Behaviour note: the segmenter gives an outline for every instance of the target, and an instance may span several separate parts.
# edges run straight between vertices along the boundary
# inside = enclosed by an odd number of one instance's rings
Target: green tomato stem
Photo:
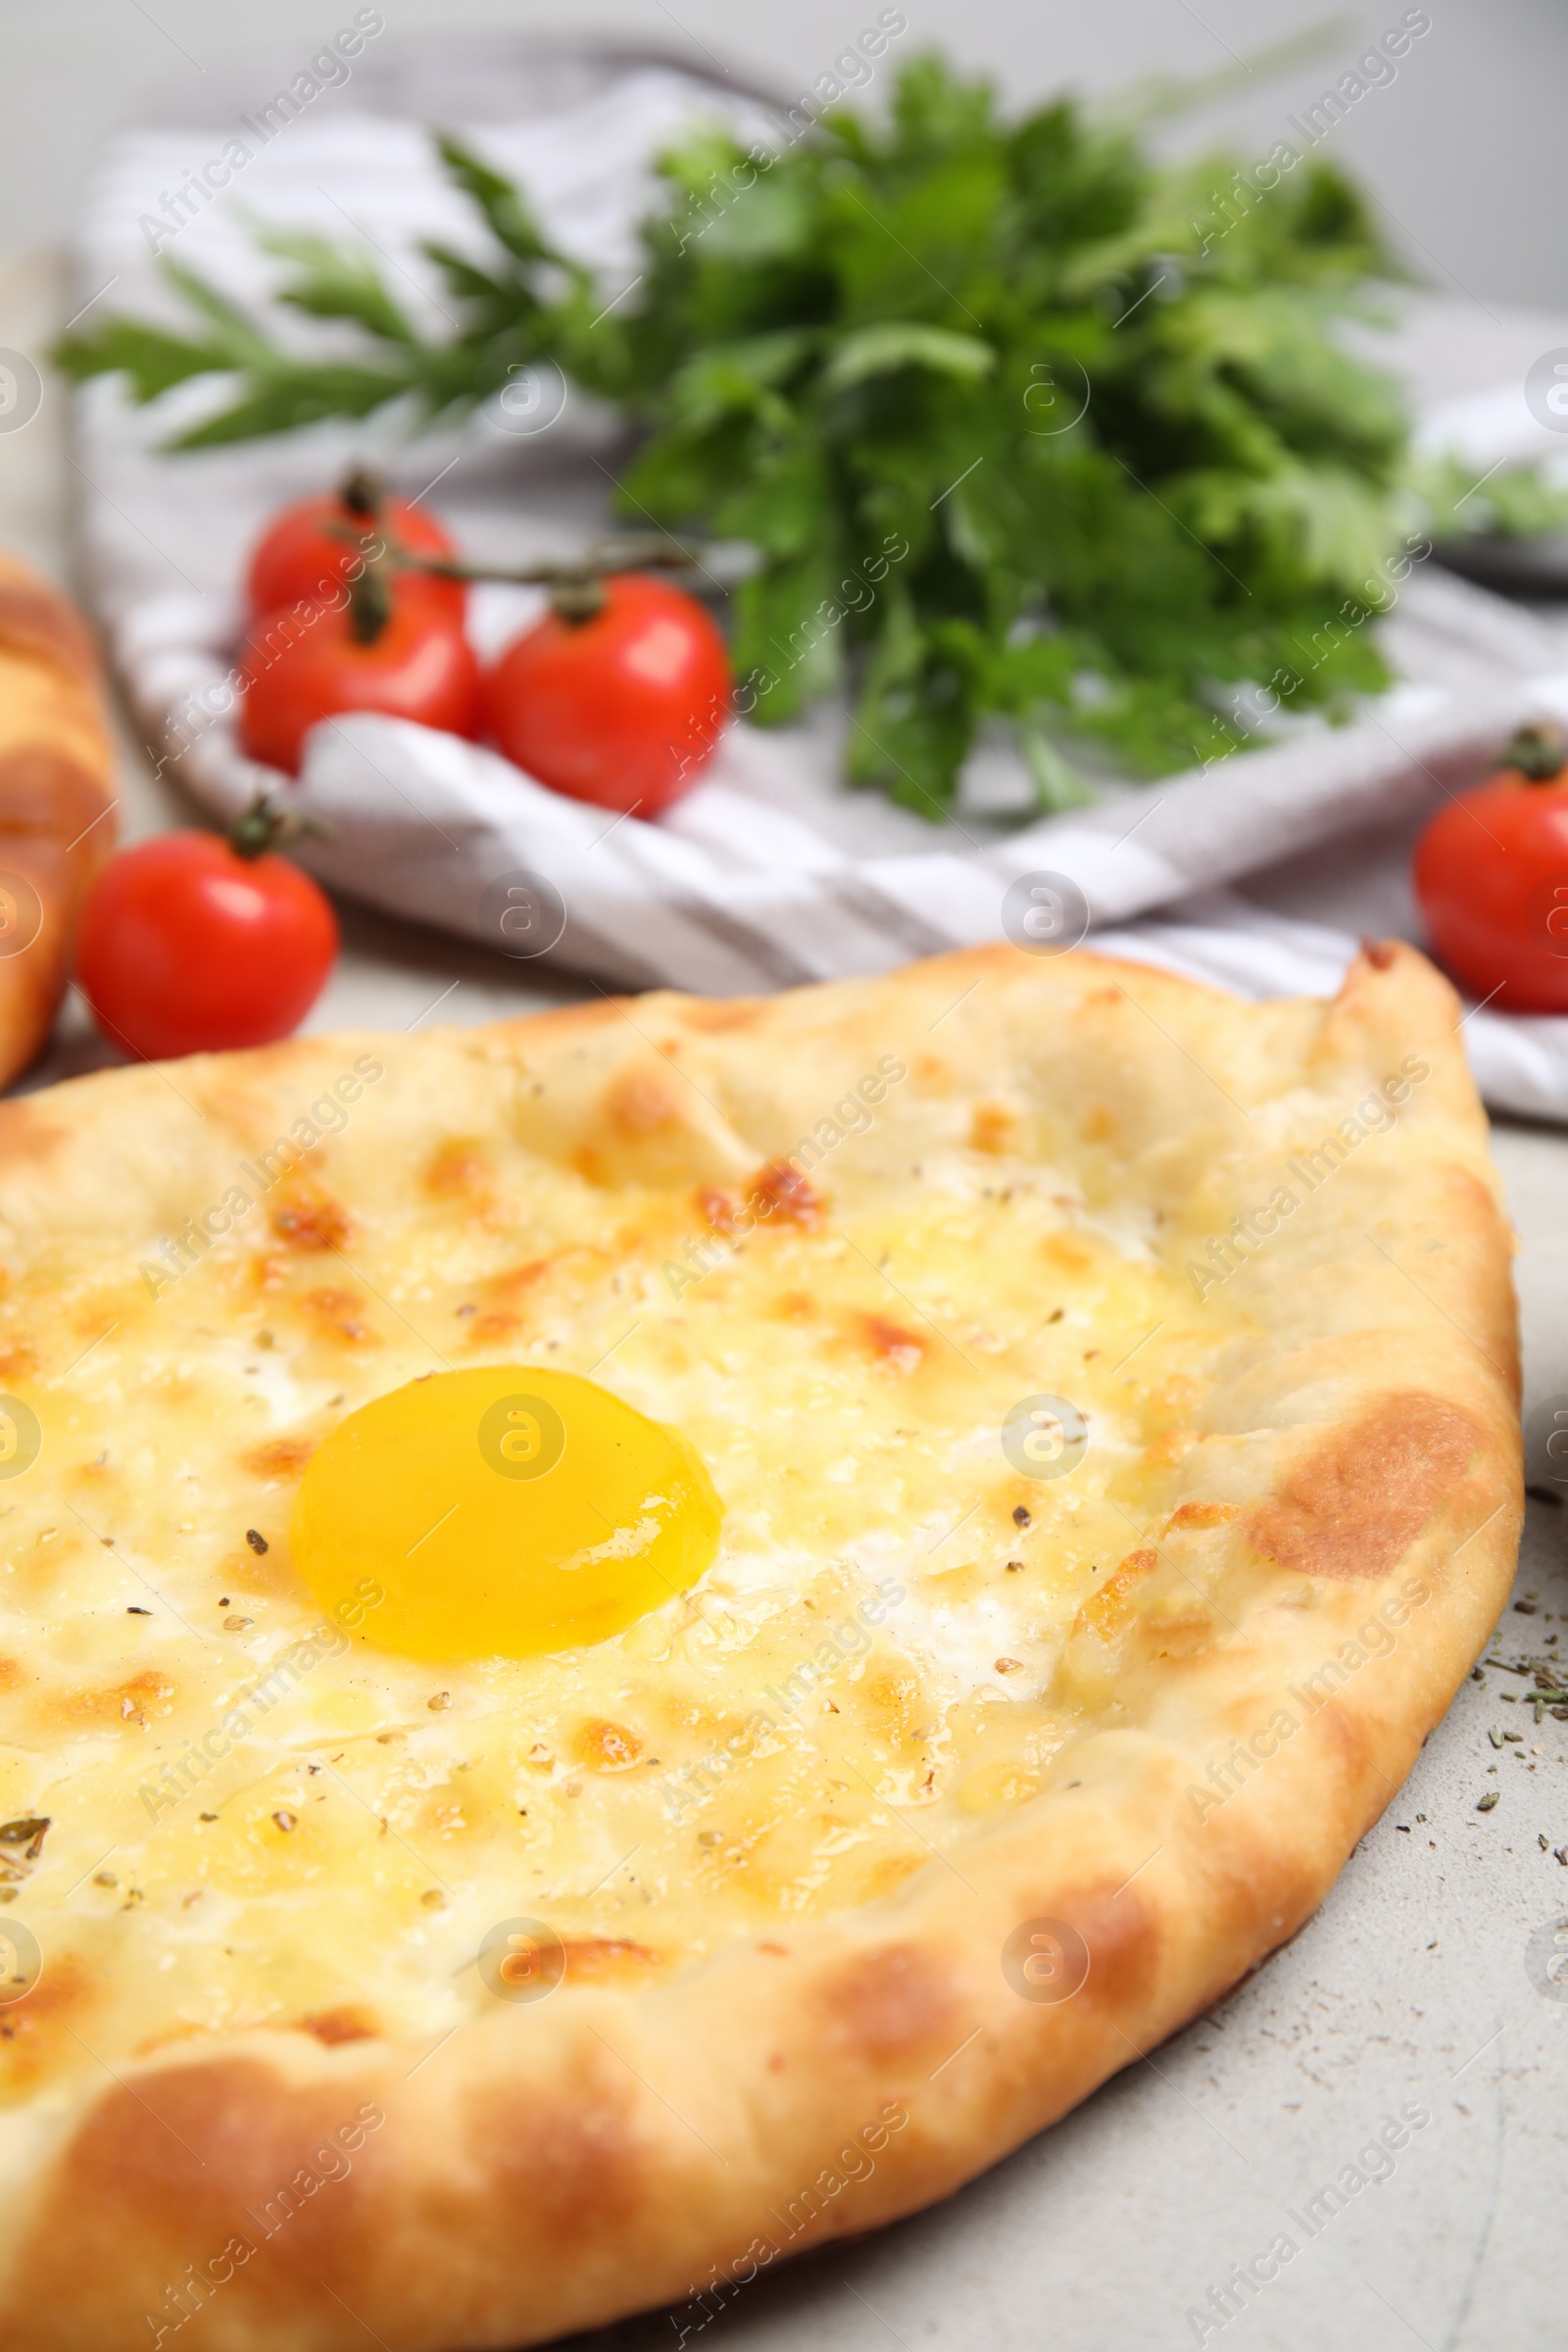
[[[326,839],[333,838],[333,828],[304,811],[279,808],[263,792],[235,821],[227,835],[229,845],[241,859],[252,862],[280,845],[308,834]]]
[[[1568,748],[1561,730],[1549,724],[1529,724],[1519,730],[1504,748],[1497,763],[1499,769],[1516,771],[1533,784],[1556,782],[1568,764]]]

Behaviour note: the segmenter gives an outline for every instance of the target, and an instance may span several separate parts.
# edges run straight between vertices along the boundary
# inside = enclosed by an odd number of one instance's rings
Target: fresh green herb
[[[760,561],[733,600],[740,709],[769,723],[841,687],[853,693],[848,773],[933,817],[951,806],[963,760],[988,724],[1012,728],[1048,808],[1085,797],[1069,748],[1098,742],[1127,770],[1156,775],[1228,751],[1245,735],[1223,717],[1238,690],[1262,688],[1267,709],[1344,710],[1388,676],[1364,622],[1391,603],[1411,519],[1406,419],[1394,384],[1342,351],[1335,328],[1369,312],[1365,288],[1398,274],[1350,182],[1309,156],[1268,192],[1238,198],[1228,161],[1156,168],[1123,122],[1062,100],[1007,124],[991,89],[925,58],[904,71],[885,124],[838,109],[777,154],[704,132],[662,163],[667,208],[646,225],[641,270],[620,301],[544,242],[520,194],[452,137],[437,141],[447,171],[484,218],[495,251],[484,263],[428,245],[463,323],[453,339],[426,341],[368,257],[302,233],[262,239],[292,270],[282,302],[358,333],[358,357],[291,352],[187,269],[165,265],[200,322],[187,338],[122,318],[66,340],[58,357],[74,376],[122,370],[142,402],[201,374],[227,377],[231,396],[175,444],[206,448],[408,400],[426,418],[463,412],[543,361],[628,413],[642,436],[619,488],[622,512],[646,523],[750,543]]]
[[[1413,462],[1409,476],[1428,533],[1438,542],[1472,536],[1527,537],[1568,531],[1568,484],[1554,483],[1533,465],[1509,464],[1478,481],[1472,466],[1451,457]]]

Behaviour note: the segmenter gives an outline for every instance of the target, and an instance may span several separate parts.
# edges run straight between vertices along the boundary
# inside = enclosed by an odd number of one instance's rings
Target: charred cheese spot
[[[326,2047],[334,2047],[377,2037],[379,2030],[375,2022],[363,2011],[347,2006],[304,2017],[299,2029]]]
[[[515,1302],[538,1288],[562,1262],[567,1253],[564,1252],[531,1258],[491,1278],[484,1287],[486,1296],[498,1301]]]
[[[821,1224],[826,1202],[808,1178],[787,1161],[766,1164],[753,1181],[749,1200],[758,1216],[778,1225],[795,1225],[810,1231]]]
[[[533,1297],[568,1253],[531,1258],[493,1277],[483,1286],[485,1302],[477,1306],[465,1341],[471,1349],[500,1348],[527,1327],[529,1306]]]
[[[1159,1554],[1152,1548],[1142,1547],[1127,1555],[1108,1579],[1078,1609],[1061,1656],[1060,1690],[1084,1705],[1101,1710],[1112,1702],[1127,1659],[1137,1646],[1130,1638],[1141,1623],[1147,1602],[1145,1592],[1159,1567]]]
[[[368,1300],[361,1292],[345,1288],[324,1286],[306,1293],[300,1302],[303,1318],[313,1336],[322,1341],[356,1347],[377,1345],[378,1337],[367,1316]]]
[[[442,1144],[429,1160],[422,1179],[425,1192],[434,1201],[467,1201],[470,1205],[487,1200],[494,1185],[495,1166],[481,1144],[475,1139],[453,1138]]]
[[[471,1322],[466,1342],[467,1346],[476,1349],[494,1349],[505,1345],[524,1329],[525,1319],[522,1314],[509,1309],[491,1308],[476,1314]]]
[[[734,1195],[716,1188],[705,1187],[696,1191],[695,1203],[700,1220],[712,1232],[727,1234],[733,1233],[737,1227],[738,1200]]]
[[[321,1251],[344,1249],[354,1237],[354,1224],[344,1206],[329,1196],[318,1191],[298,1190],[284,1197],[272,1208],[270,1219],[271,1230],[287,1246],[303,1251]]]
[[[604,1719],[592,1719],[578,1726],[572,1740],[572,1750],[578,1761],[589,1769],[601,1772],[620,1772],[635,1764],[643,1751],[643,1744],[636,1735],[617,1723]]]
[[[864,1312],[856,1317],[853,1327],[860,1343],[874,1358],[900,1373],[908,1374],[918,1369],[926,1354],[926,1340],[880,1313]]]
[[[143,1728],[151,1721],[171,1714],[177,1695],[177,1684],[155,1671],[144,1671],[121,1682],[102,1688],[78,1687],[60,1693],[51,1701],[51,1711],[73,1724],[118,1728],[124,1726]]]
[[[1140,1548],[1127,1555],[1107,1581],[1079,1610],[1072,1630],[1106,1640],[1125,1629],[1132,1616],[1132,1595],[1158,1566],[1158,1552],[1149,1548]]]
[[[585,1984],[634,1984],[660,1972],[668,1965],[666,1956],[631,1938],[604,1937],[571,1937],[563,1939],[565,1980]]]
[[[657,1067],[630,1067],[617,1075],[606,1093],[604,1109],[612,1126],[627,1139],[642,1139],[681,1123],[683,1106],[674,1093],[675,1082]]]
[[[968,1142],[971,1150],[982,1154],[1002,1156],[1014,1148],[1019,1122],[1018,1113],[1012,1105],[996,1102],[983,1102],[975,1106],[971,1119]]]
[[[1165,1471],[1175,1466],[1198,1446],[1200,1440],[1196,1432],[1189,1429],[1173,1429],[1161,1433],[1145,1447],[1141,1459],[1141,1466],[1154,1472]]]
[[[1212,1501],[1191,1500],[1180,1505],[1166,1520],[1166,1533],[1185,1530],[1211,1530],[1234,1522],[1244,1516],[1239,1506]]]
[[[301,1476],[316,1449],[316,1442],[303,1438],[291,1437],[271,1441],[249,1450],[240,1457],[241,1467],[255,1477],[270,1480],[293,1479]]]

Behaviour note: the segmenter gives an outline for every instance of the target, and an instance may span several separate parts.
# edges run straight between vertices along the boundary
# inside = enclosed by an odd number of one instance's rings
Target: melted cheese
[[[154,1300],[122,1252],[53,1250],[18,1274],[4,1302],[5,1386],[39,1414],[42,1455],[0,1489],[0,1819],[50,1818],[39,1853],[0,1844],[1,1888],[45,1954],[39,1996],[2,2015],[0,2069],[16,2095],[51,2070],[109,2064],[191,2034],[303,2024],[328,2041],[383,2029],[434,2041],[489,1997],[471,1962],[497,1923],[537,1919],[563,1938],[576,1976],[638,1983],[770,1926],[882,1896],[981,1819],[1038,1790],[1078,1722],[1058,1662],[1071,1625],[1138,1543],[1171,1437],[1189,1418],[1226,1337],[1128,1214],[1110,1222],[999,1131],[906,1167],[861,1165],[848,1145],[820,1183],[773,1185],[773,1215],[736,1234],[747,1192],[611,1185],[501,1136],[444,1146],[401,1173],[394,1206],[366,1217],[331,1196],[329,1153]],[[289,1560],[286,1532],[303,1463],[347,1412],[429,1370],[523,1361],[589,1375],[697,1447],[726,1510],[720,1556],[699,1584],[599,1644],[539,1657],[433,1665],[367,1646],[313,1603]],[[1068,1399],[1086,1419],[1089,1446],[1069,1476],[1025,1476],[1000,1441],[1010,1407],[1041,1395]],[[72,2017],[71,2039],[41,2031],[53,2001]]]

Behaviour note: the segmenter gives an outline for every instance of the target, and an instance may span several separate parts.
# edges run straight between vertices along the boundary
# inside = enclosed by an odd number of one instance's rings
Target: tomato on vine
[[[252,626],[240,662],[243,687],[238,726],[240,746],[250,758],[294,776],[300,771],[306,734],[322,719],[370,710],[473,739],[481,727],[480,666],[460,625],[432,606],[419,586],[367,572],[341,609],[315,606],[273,613]]]
[[[328,603],[336,587],[384,552],[396,563],[400,556],[456,563],[456,550],[450,535],[433,515],[416,504],[385,494],[373,474],[357,467],[338,491],[311,496],[284,509],[266,529],[253,550],[247,575],[247,608],[257,617],[299,603]],[[441,577],[412,568],[399,569],[404,587],[416,587],[439,610],[461,624],[466,610],[466,589],[462,579]]]
[[[724,638],[704,607],[688,592],[645,573],[625,570],[601,576],[586,572],[557,577],[550,614],[507,648],[485,681],[490,728],[501,750],[531,776],[561,794],[650,818],[690,789],[713,754],[732,710],[732,674]]]

